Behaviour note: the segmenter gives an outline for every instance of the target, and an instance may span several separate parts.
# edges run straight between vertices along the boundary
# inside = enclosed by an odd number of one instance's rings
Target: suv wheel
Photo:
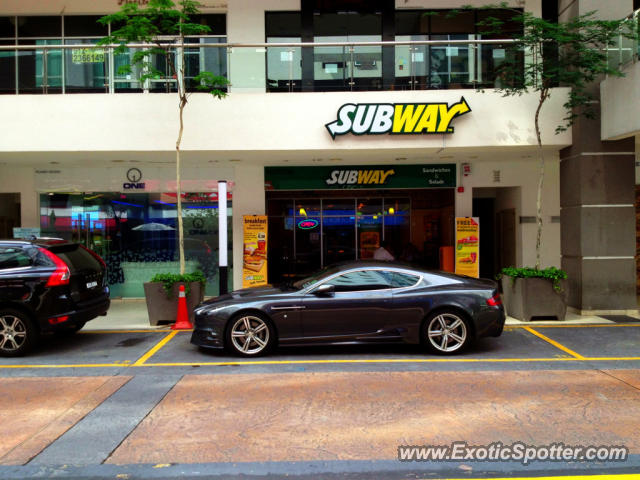
[[[0,309],[0,356],[9,357],[13,357],[25,355],[36,344],[37,340],[38,332],[34,325],[32,320],[28,315],[21,311],[12,309]]]

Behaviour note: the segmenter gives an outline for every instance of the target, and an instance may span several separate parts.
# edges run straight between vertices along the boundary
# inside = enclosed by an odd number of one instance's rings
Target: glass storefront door
[[[410,198],[358,198],[284,199],[268,199],[267,204],[267,213],[269,217],[269,279],[273,284],[287,279],[303,277],[316,271],[322,267],[340,262],[374,258],[373,254],[385,239],[389,241],[391,249],[398,259],[410,239]]]
[[[108,283],[113,297],[144,297],[143,283],[148,282],[155,273],[179,272],[179,255],[175,193],[131,193],[95,192],[91,193],[53,193],[40,195],[40,219],[42,236],[60,238],[81,243],[99,254],[107,264]],[[201,270],[207,278],[206,295],[217,295],[219,291],[218,278],[218,206],[216,193],[183,193],[183,221],[185,258],[187,271]],[[228,211],[228,238],[231,243],[231,207]],[[233,259],[230,242],[228,248],[228,259]],[[234,276],[229,273],[230,282]]]

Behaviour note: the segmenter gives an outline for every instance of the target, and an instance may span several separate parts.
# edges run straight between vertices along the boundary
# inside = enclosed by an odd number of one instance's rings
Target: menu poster
[[[455,273],[477,278],[479,277],[479,217],[456,217],[456,238],[455,261]]]
[[[243,265],[242,282],[243,288],[267,285],[267,233],[268,229],[267,216],[253,215],[255,216],[243,216]]]

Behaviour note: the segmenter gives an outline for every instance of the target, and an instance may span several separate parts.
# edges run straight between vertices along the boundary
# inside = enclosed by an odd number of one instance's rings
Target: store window
[[[143,193],[129,194],[94,192],[90,193],[69,194],[53,193],[40,195],[40,219],[42,235],[81,243],[101,255],[107,264],[108,283],[113,297],[144,297],[143,283],[148,281],[155,273],[179,271],[179,257],[175,193]],[[218,295],[218,214],[217,193],[185,193],[183,197],[184,246],[187,271],[201,270],[207,278],[206,295]],[[228,211],[228,238],[231,243],[231,207]],[[232,256],[230,242],[228,248],[228,257],[231,262]],[[234,278],[231,272],[228,279]]]

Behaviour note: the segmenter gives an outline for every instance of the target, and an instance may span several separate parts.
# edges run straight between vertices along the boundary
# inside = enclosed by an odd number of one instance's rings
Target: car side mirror
[[[335,290],[335,286],[333,285],[327,284],[323,284],[313,291],[312,293],[317,296],[331,296],[334,294]]]

